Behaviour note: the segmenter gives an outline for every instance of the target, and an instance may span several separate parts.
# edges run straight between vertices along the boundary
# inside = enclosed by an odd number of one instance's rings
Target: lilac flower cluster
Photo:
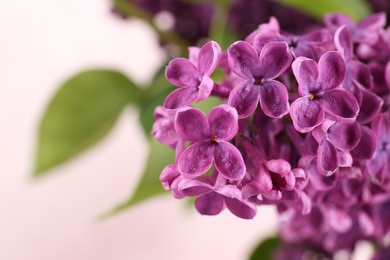
[[[166,98],[164,106],[156,108],[153,133],[156,138],[176,151],[176,161],[162,171],[160,179],[165,189],[172,191],[175,198],[196,197],[195,206],[200,213],[206,215],[216,215],[226,208],[239,218],[250,219],[256,215],[258,205],[276,205],[282,217],[280,229],[283,241],[330,255],[341,249],[353,250],[357,241],[364,239],[373,241],[381,247],[389,246],[390,226],[390,29],[385,29],[386,17],[382,12],[355,23],[344,14],[330,14],[325,17],[325,26],[303,35],[292,35],[281,30],[275,17],[260,26],[243,41],[236,41],[224,52],[215,41],[208,42],[201,48],[191,47],[189,59],[179,58],[172,60],[166,68],[166,76],[169,82],[178,87]],[[192,107],[193,103],[205,100],[210,96],[219,97],[225,104],[215,107],[206,115],[199,109]],[[213,82],[213,73],[217,67],[223,71],[223,81]],[[305,250],[294,250],[299,253]]]

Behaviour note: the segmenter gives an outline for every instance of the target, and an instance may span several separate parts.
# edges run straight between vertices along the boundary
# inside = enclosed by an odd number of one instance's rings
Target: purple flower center
[[[218,137],[216,135],[212,135],[211,138],[211,140],[215,142],[216,141]]]
[[[314,99],[314,93],[309,93],[309,99],[312,100]]]
[[[271,173],[271,178],[273,186],[273,189],[277,190],[281,190],[281,189],[285,188],[287,183],[285,177],[279,174],[275,174]]]
[[[390,150],[390,143],[384,142],[382,144],[381,150],[384,151]]]
[[[256,80],[255,78],[254,85],[260,86],[258,85],[262,85],[261,84],[262,79],[257,78]]]

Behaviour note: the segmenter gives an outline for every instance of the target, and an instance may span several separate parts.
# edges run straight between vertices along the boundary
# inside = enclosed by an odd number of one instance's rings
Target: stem
[[[210,31],[210,37],[211,39],[216,41],[223,46],[221,47],[224,48],[230,43],[225,42],[226,28],[228,15],[230,10],[231,0],[219,0],[217,1],[216,2],[216,8],[215,13],[213,17],[211,26]]]
[[[182,55],[188,55],[187,45],[186,41],[176,34],[171,31],[164,31],[159,28],[156,25],[153,20],[153,16],[152,16],[141,8],[140,8],[128,0],[112,0],[115,8],[125,15],[138,18],[144,21],[150,25],[159,36],[161,40],[165,42],[165,43],[177,45],[180,49]]]

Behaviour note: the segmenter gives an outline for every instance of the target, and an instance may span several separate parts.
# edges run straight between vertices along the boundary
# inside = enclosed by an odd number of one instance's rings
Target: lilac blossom
[[[345,78],[346,70],[345,62],[338,52],[331,51],[324,54],[320,59],[318,64],[314,61],[304,57],[300,57],[295,60],[292,65],[293,72],[298,82],[298,90],[301,97],[295,100],[291,105],[290,115],[297,130],[304,133],[312,130],[323,122],[326,113],[327,114],[341,120],[350,119],[354,120],[358,114],[359,106],[353,95],[340,87]]]
[[[215,42],[211,41],[204,45],[199,51],[199,53],[193,54],[192,59],[176,58],[169,63],[166,69],[166,77],[170,83],[176,86],[180,86],[181,87],[171,93],[165,100],[164,107],[170,109],[176,109],[188,105],[195,100],[200,101],[206,99],[211,93],[214,83],[210,76],[220,61],[221,53],[220,46]]]
[[[228,104],[236,108],[238,112],[239,117],[243,118],[247,117],[255,111],[259,101],[265,114],[271,117],[279,118],[287,114],[289,110],[288,95],[286,87],[280,82],[274,79],[282,74],[288,67],[291,64],[292,58],[288,50],[287,44],[277,42],[266,44],[259,54],[250,44],[239,40],[228,48],[229,62],[232,71],[244,80],[232,90],[229,97]]]
[[[237,113],[235,109],[226,105],[222,105],[211,110],[208,119],[200,110],[193,108],[183,108],[178,111],[175,121],[175,127],[178,134],[185,140],[193,142],[194,143],[182,153],[178,161],[178,169],[184,175],[190,177],[196,177],[204,173],[210,168],[213,163],[222,176],[232,180],[237,180],[242,179],[246,171],[242,156],[236,147],[228,142],[236,135],[238,130]]]

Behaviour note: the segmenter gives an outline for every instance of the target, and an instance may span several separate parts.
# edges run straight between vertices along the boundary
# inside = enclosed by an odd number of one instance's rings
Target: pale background
[[[151,76],[164,60],[164,54],[158,47],[155,35],[146,25],[137,21],[125,22],[115,18],[110,14],[108,0],[0,0],[0,218],[0,260],[109,260],[144,259],[245,259],[259,239],[273,233],[276,221],[272,208],[260,208],[257,217],[251,221],[241,220],[226,212],[217,217],[203,217],[187,207],[182,201],[175,200],[169,195],[149,201],[103,222],[96,222],[96,217],[130,195],[138,181],[147,155],[146,142],[137,121],[137,113],[135,109],[125,111],[109,136],[96,146],[75,160],[53,171],[51,176],[36,181],[32,177],[33,159],[39,120],[49,100],[61,82],[80,70],[95,67],[113,67],[122,70],[138,83],[147,83]]]

